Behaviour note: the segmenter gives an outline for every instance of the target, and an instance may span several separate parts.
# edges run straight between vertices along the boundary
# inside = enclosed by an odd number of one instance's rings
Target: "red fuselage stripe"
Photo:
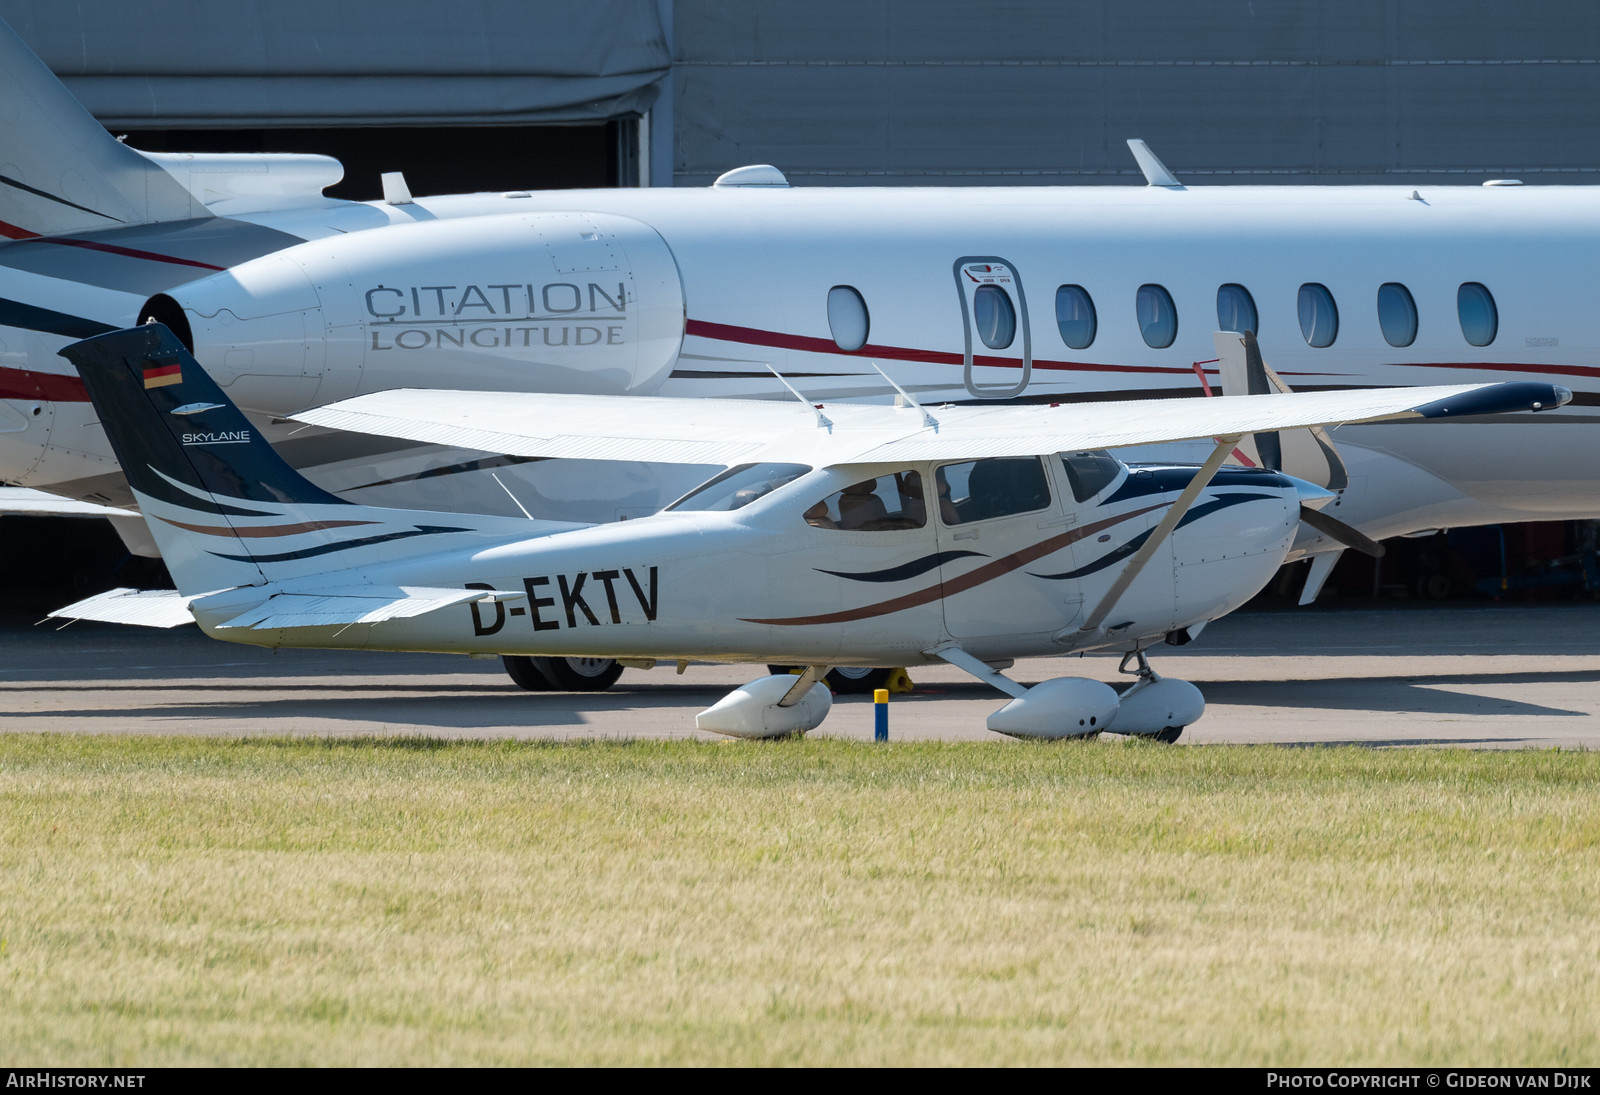
[[[66,403],[88,401],[88,394],[80,378],[28,370],[0,367],[0,399],[37,400]]]
[[[963,365],[964,355],[957,353],[868,344],[856,351],[842,351],[831,339],[787,334],[754,328],[690,319],[686,321],[686,335],[742,344],[860,358],[912,361],[934,364]],[[1181,375],[1192,372],[1189,367],[1160,367],[1047,360],[1035,358],[1032,362],[1034,368],[1049,370],[1167,374]],[[988,355],[974,355],[973,365],[985,367],[1021,368],[1021,358],[1006,358]]]
[[[188,259],[100,242],[56,237],[36,237],[38,242],[74,247],[138,259],[196,268],[216,272],[224,271],[226,267]]]

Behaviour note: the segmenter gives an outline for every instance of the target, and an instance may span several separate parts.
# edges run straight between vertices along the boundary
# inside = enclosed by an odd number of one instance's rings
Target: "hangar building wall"
[[[1142,136],[1181,178],[1205,183],[1469,181],[1508,176],[1543,183],[1594,182],[1600,167],[1600,5],[1550,2],[1511,5],[1500,0],[1117,0],[807,0],[673,0],[674,60],[670,92],[675,134],[670,173],[677,185],[704,185],[732,165],[773,162],[798,185],[893,184],[1126,183],[1140,180],[1124,139]]]

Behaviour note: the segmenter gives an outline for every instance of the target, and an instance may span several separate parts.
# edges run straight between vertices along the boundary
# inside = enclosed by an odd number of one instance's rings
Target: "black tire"
[[[886,687],[893,670],[889,668],[837,667],[829,671],[825,679],[830,688],[837,694],[870,694],[877,689]]]
[[[824,681],[835,694],[870,694],[877,689],[885,687],[894,670],[889,668],[836,667],[825,674]],[[797,666],[768,664],[768,672],[775,675],[789,674],[802,667]]]
[[[1181,726],[1169,726],[1149,736],[1151,740],[1165,744],[1173,744],[1178,741],[1185,728]]]
[[[582,692],[598,692],[608,690],[620,677],[623,667],[612,659],[603,658],[535,657],[532,661],[556,690]]]
[[[534,663],[535,659],[528,656],[516,656],[504,655],[502,659],[503,666],[513,682],[523,689],[532,692],[547,691],[552,687],[549,681]]]

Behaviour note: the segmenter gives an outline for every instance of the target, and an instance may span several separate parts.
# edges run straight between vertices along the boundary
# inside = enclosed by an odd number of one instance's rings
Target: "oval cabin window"
[[[1378,290],[1377,304],[1380,327],[1385,340],[1393,347],[1406,347],[1411,345],[1416,337],[1418,326],[1417,312],[1413,297],[1405,286],[1399,283],[1384,283]]]
[[[1299,320],[1304,340],[1312,347],[1323,348],[1333,344],[1338,334],[1338,313],[1333,297],[1325,286],[1315,283],[1301,285],[1298,296],[1298,308]]]
[[[1497,309],[1493,298],[1488,289],[1480,283],[1463,283],[1458,290],[1458,312],[1463,335],[1471,345],[1481,347],[1490,345],[1496,337],[1498,322]]]
[[[1146,284],[1138,289],[1136,299],[1136,313],[1142,337],[1151,348],[1167,348],[1175,341],[1178,326],[1175,306],[1172,298],[1166,289],[1160,285]]]
[[[977,334],[983,343],[991,349],[1003,349],[1009,347],[1015,338],[1016,328],[1016,313],[1009,295],[1000,287],[993,285],[981,285],[975,291],[973,297],[974,319]]]
[[[866,344],[870,327],[870,319],[867,307],[861,294],[853,287],[841,285],[829,289],[827,301],[828,320],[833,340],[840,349],[849,352],[860,350]]]
[[[1258,314],[1251,294],[1242,285],[1230,283],[1218,287],[1217,306],[1219,329],[1225,331],[1256,334],[1258,330]]]
[[[1092,300],[1086,290],[1076,285],[1063,285],[1058,288],[1056,295],[1056,314],[1060,335],[1067,346],[1074,349],[1084,349],[1092,344],[1096,335],[1097,319]]]

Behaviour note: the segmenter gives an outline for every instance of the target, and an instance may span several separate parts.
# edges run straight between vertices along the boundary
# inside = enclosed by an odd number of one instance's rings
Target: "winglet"
[[[1180,189],[1186,188],[1156,155],[1142,139],[1128,139],[1127,144],[1146,180],[1147,186]]]

